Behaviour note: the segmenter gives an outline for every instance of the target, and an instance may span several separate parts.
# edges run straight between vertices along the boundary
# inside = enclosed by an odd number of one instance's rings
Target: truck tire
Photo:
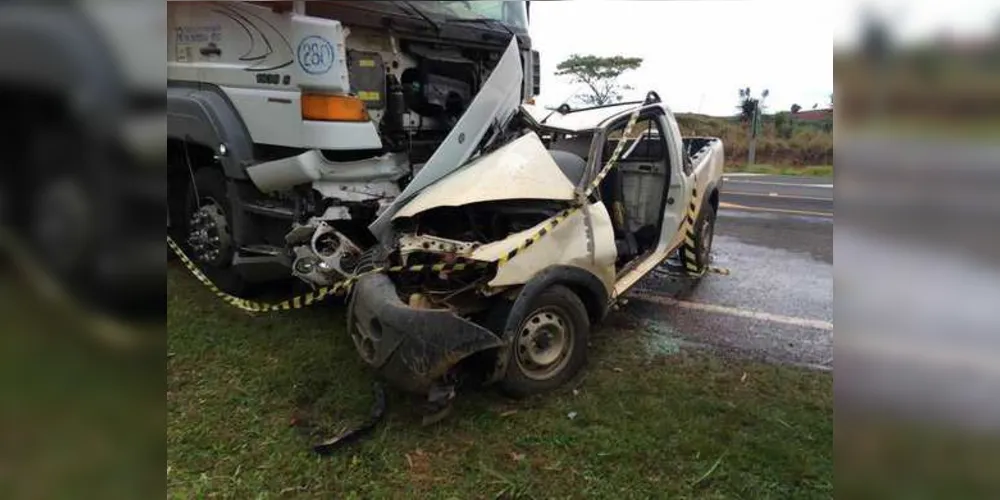
[[[227,195],[226,178],[220,170],[213,168],[201,168],[194,173],[194,182],[189,188],[186,203],[183,240],[177,242],[188,256],[209,279],[221,290],[232,295],[240,295],[246,293],[249,285],[232,265],[236,250],[236,246],[232,233],[232,215],[231,208]]]
[[[716,214],[715,210],[711,204],[706,204],[703,208],[695,224],[694,230],[695,234],[694,241],[694,248],[692,249],[685,245],[681,247],[681,252],[682,264],[686,266],[686,262],[694,262],[700,270],[711,264],[712,257],[711,249],[714,238],[714,229],[716,218]]]
[[[506,373],[499,383],[500,389],[509,396],[520,398],[556,389],[576,375],[586,362],[588,336],[590,325],[587,311],[581,299],[571,290],[561,285],[554,285],[539,294],[518,318],[508,318],[508,324],[518,324],[511,343]]]

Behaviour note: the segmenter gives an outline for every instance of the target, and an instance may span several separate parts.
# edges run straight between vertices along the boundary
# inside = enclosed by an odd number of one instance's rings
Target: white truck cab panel
[[[345,45],[347,31],[339,21],[296,14],[292,11],[278,12],[264,6],[223,2],[169,2],[168,7],[168,80],[209,82],[222,89],[240,114],[255,143],[292,147],[340,150],[382,148],[376,125],[370,121],[344,122],[303,120],[301,112],[302,92],[345,94],[351,93]]]

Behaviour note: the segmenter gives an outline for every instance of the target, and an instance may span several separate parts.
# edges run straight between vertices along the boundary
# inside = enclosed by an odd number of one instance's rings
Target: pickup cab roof
[[[669,109],[659,101],[658,95],[653,102],[646,101],[631,101],[577,109],[552,110],[529,104],[522,104],[522,110],[530,116],[540,125],[547,128],[573,132],[582,132],[596,129],[601,127],[605,124],[629,113],[639,106],[654,104]]]

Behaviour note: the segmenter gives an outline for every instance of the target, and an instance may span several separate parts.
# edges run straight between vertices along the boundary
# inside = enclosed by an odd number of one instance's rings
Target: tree
[[[750,87],[749,87],[739,89],[740,102],[737,107],[740,113],[740,121],[746,123],[751,122],[756,111],[761,101],[769,95],[769,90],[765,89],[762,93],[760,98],[756,98],[752,97]]]
[[[573,54],[567,59],[559,63],[556,68],[556,76],[571,75],[573,83],[585,83],[592,93],[580,96],[581,101],[589,105],[601,105],[620,101],[622,97],[621,91],[631,89],[629,86],[620,84],[617,79],[626,71],[639,68],[643,62],[642,58],[619,56],[603,57],[592,55],[583,55]]]
[[[791,113],[794,114],[798,113],[803,108],[798,104],[796,103],[791,106]]]
[[[748,164],[754,165],[756,138],[760,129],[761,114],[763,107],[763,102],[769,94],[769,89],[763,90],[759,98],[753,97],[750,87],[739,89],[740,102],[737,107],[740,112],[740,118],[741,122],[749,124]]]

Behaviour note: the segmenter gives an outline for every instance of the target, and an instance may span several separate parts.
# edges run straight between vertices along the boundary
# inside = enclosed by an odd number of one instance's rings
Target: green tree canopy
[[[583,55],[573,54],[567,59],[559,63],[556,68],[556,76],[570,75],[574,83],[585,83],[592,92],[579,98],[588,105],[601,105],[620,101],[622,97],[621,91],[632,88],[619,83],[617,79],[626,71],[639,68],[643,62],[643,58],[619,56],[603,57],[592,55]]]
[[[761,101],[769,95],[769,90],[767,89],[763,90],[760,98],[753,98],[749,87],[739,89],[739,103],[737,106],[740,116],[740,120],[747,123],[751,122],[757,109],[761,105]]]

